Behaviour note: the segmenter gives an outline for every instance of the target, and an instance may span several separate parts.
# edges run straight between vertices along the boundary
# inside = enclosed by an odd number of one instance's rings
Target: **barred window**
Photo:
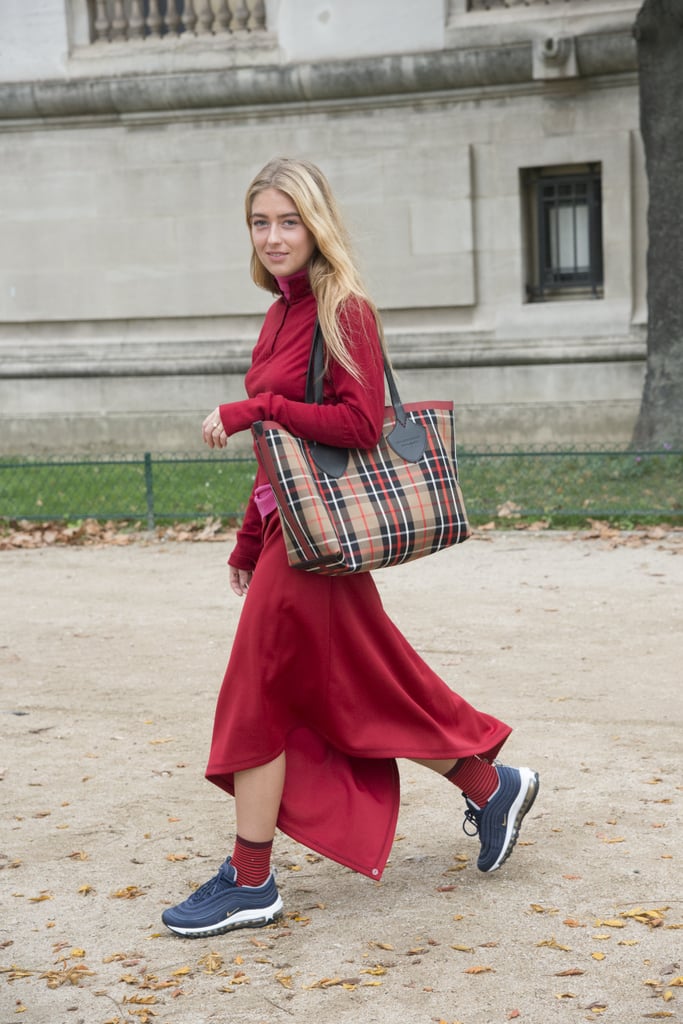
[[[546,301],[552,299],[593,297],[601,298],[603,294],[602,222],[601,207],[601,170],[599,164],[554,168],[535,168],[522,171],[522,188],[525,217],[526,251],[526,301]]]

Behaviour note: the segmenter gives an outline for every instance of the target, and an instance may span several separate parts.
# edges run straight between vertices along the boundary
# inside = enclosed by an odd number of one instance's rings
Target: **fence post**
[[[152,468],[152,460],[151,453],[145,451],[144,456],[144,467],[146,495],[147,517],[147,526],[148,530],[153,531],[155,527],[154,500]]]

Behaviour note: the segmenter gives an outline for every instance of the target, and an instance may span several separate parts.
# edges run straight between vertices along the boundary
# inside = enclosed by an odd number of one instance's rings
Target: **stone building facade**
[[[250,282],[242,196],[251,177],[274,154],[305,156],[322,166],[342,201],[368,285],[381,310],[405,399],[452,397],[458,409],[459,441],[466,444],[623,442],[629,439],[645,375],[647,181],[638,126],[637,63],[631,28],[640,3],[627,0],[109,0],[3,0],[0,21],[0,453],[199,449],[200,420],[215,404],[242,396],[242,378],[269,297]]]

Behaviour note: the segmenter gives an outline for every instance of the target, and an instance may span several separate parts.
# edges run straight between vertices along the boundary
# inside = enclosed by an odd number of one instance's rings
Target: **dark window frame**
[[[586,165],[534,168],[522,171],[527,243],[527,270],[526,293],[529,302],[588,297],[603,298],[602,197],[602,180],[601,165],[593,163]],[[588,264],[580,264],[578,252],[578,210],[587,210]],[[561,211],[571,211],[572,229],[562,237],[559,216],[555,216],[555,231],[552,225],[553,215]],[[567,240],[573,249],[573,264],[562,265],[560,247],[566,252]]]

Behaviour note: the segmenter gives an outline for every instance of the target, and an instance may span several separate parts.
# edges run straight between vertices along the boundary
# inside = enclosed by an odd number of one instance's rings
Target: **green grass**
[[[73,521],[88,518],[107,520],[147,520],[151,512],[155,520],[181,520],[217,516],[231,520],[238,520],[243,513],[253,484],[256,467],[254,460],[203,460],[157,457],[151,461],[151,488],[148,488],[148,472],[143,460],[79,461],[34,461],[12,462],[0,459],[0,518],[12,520],[23,519]]]
[[[475,522],[484,519],[513,519],[534,517],[548,519],[551,525],[568,525],[589,518],[604,518],[623,521],[623,525],[642,520],[680,522],[683,517],[683,453],[670,451],[649,453],[626,451],[593,451],[461,452],[459,462],[461,484],[470,516]]]
[[[499,526],[542,518],[551,526],[583,525],[588,518],[603,518],[627,527],[644,521],[680,524],[683,519],[683,452],[581,451],[535,450],[478,450],[460,450],[459,461],[461,482],[470,519],[475,526],[494,520]],[[0,519],[11,521],[22,519],[72,522],[88,518],[147,522],[193,520],[211,516],[235,523],[243,514],[257,467],[252,459],[231,460],[219,454],[210,457],[156,456],[150,458],[90,459],[0,459]]]

